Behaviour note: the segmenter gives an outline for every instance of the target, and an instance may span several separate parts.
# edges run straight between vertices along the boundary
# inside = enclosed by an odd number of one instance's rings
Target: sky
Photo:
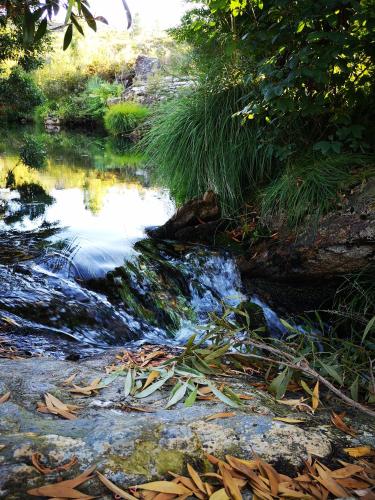
[[[162,29],[166,29],[176,25],[187,8],[185,4],[184,0],[127,0],[133,15],[138,13],[143,27],[149,29],[156,27]],[[126,17],[121,0],[90,0],[90,4],[92,12],[97,15],[103,15],[107,20],[111,26],[117,28],[126,27]]]

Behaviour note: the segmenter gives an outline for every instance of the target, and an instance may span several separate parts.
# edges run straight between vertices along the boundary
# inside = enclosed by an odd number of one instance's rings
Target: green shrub
[[[20,157],[23,163],[27,166],[34,168],[40,168],[44,166],[46,161],[46,154],[45,145],[42,140],[32,135],[28,135],[24,137],[24,142],[20,149]]]
[[[233,87],[214,94],[201,86],[190,93],[171,100],[161,105],[151,120],[151,129],[147,132],[143,141],[149,161],[155,166],[157,176],[169,187],[178,202],[203,194],[208,188],[218,193],[224,214],[231,214],[241,206],[246,196],[255,188],[257,183],[263,183],[271,174],[272,165],[270,149],[262,140],[262,131],[253,121],[247,121],[244,125],[239,117],[233,116],[241,107],[240,101],[246,91],[241,87]]]
[[[265,220],[273,216],[285,217],[286,221],[291,225],[298,225],[306,216],[313,216],[316,221],[323,214],[327,213],[338,201],[341,189],[347,185],[352,178],[351,169],[356,166],[365,166],[371,163],[371,157],[362,155],[338,154],[336,155],[322,158],[306,157],[289,164],[281,176],[264,189],[262,199],[262,215]]]
[[[4,115],[7,120],[13,121],[26,120],[32,119],[33,111],[35,107],[43,103],[44,99],[44,95],[35,83],[31,76],[19,67],[14,67],[8,78],[4,78],[0,79],[0,115]]]
[[[61,122],[76,125],[89,123],[94,124],[102,124],[105,113],[107,109],[107,99],[120,96],[123,89],[122,85],[107,82],[97,77],[91,77],[79,91],[68,95],[63,95],[63,97],[57,100],[52,100],[36,109],[36,117],[43,120],[49,116],[59,118]]]
[[[136,102],[124,102],[122,103],[116,104],[110,107],[107,111],[104,118],[105,127],[109,133],[115,136],[129,134],[134,130],[148,117],[149,109]]]

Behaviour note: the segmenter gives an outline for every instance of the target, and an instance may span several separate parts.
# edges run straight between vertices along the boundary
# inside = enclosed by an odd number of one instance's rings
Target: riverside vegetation
[[[179,206],[212,190],[217,195],[221,211],[219,245],[234,253],[257,259],[259,243],[272,250],[280,241],[288,246],[306,236],[318,247],[322,222],[332,215],[355,212],[350,196],[370,192],[357,217],[364,223],[373,221],[375,160],[374,149],[374,56],[375,6],[373,0],[298,1],[274,0],[190,0],[191,8],[167,37],[143,38],[136,25],[131,34],[106,30],[81,38],[85,24],[94,31],[103,19],[92,16],[87,2],[71,0],[63,32],[54,36],[47,26],[56,13],[51,2],[35,2],[20,14],[14,1],[0,8],[0,41],[4,51],[0,57],[0,113],[2,120],[21,122],[54,120],[66,127],[84,126],[113,136],[106,151],[104,170],[125,166],[134,170],[146,163],[154,183],[168,188]],[[128,351],[105,368],[106,374],[78,386],[70,376],[63,384],[68,394],[45,392],[37,411],[70,420],[76,419],[81,410],[71,398],[74,394],[85,398],[99,395],[121,381],[121,402],[112,397],[110,404],[125,411],[147,413],[156,409],[133,403],[162,393],[165,411],[221,403],[212,419],[230,419],[249,411],[247,406],[255,394],[242,393],[242,380],[265,392],[275,406],[273,418],[288,426],[330,424],[351,441],[353,451],[333,457],[343,467],[334,472],[330,462],[306,461],[298,476],[287,473],[279,463],[274,467],[254,454],[252,461],[239,460],[231,455],[207,459],[217,469],[206,471],[207,457],[197,460],[198,473],[187,456],[189,477],[182,475],[183,466],[172,469],[172,481],[158,481],[124,490],[98,472],[98,477],[105,487],[122,498],[186,498],[241,499],[241,490],[251,489],[255,498],[331,498],[355,495],[371,499],[374,493],[373,447],[355,441],[361,433],[344,414],[374,417],[375,391],[375,270],[372,250],[365,264],[312,283],[324,301],[280,319],[282,329],[275,334],[267,320],[267,311],[245,299],[235,304],[225,302],[205,316],[204,326],[182,346],[157,350],[155,359],[146,351]],[[137,244],[138,259],[115,268],[103,278],[77,279],[90,301],[102,294],[109,302],[100,304],[101,309],[115,306],[144,325],[172,333],[197,317],[191,305],[191,289],[202,301],[206,294],[195,273],[190,275],[182,256],[195,251],[191,245],[145,241]],[[46,167],[48,145],[59,143],[44,133],[27,133],[17,148],[19,159],[4,177],[4,186],[39,206],[42,194],[52,204],[52,196],[20,181]],[[140,50],[162,60],[162,65],[147,88],[151,92],[166,75],[190,76],[192,84],[147,106],[133,101],[107,104],[120,98],[134,76],[133,64]],[[38,478],[29,495],[78,499],[75,487],[89,479],[92,469],[72,480],[42,487]],[[4,340],[0,342],[0,356],[13,360],[24,355]],[[0,406],[12,404],[13,388],[8,380]],[[102,321],[109,339],[123,319],[123,315],[111,323]],[[3,316],[0,324],[6,333],[19,320]],[[126,140],[134,131],[143,137],[134,149]],[[32,463],[43,475],[45,466],[34,453]],[[365,228],[360,237],[368,244],[371,227]],[[39,239],[32,255],[40,258],[41,244]],[[293,414],[278,413],[284,404]],[[203,226],[206,221],[197,216],[196,223]],[[87,324],[91,330],[92,317],[88,313]],[[215,304],[223,300],[215,294]]]

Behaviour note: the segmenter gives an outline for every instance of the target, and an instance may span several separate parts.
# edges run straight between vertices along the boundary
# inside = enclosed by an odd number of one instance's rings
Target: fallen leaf
[[[160,376],[160,372],[158,371],[151,371],[151,372],[148,377],[143,387],[143,390],[147,388],[154,380]]]
[[[361,446],[359,447],[345,448],[344,450],[346,453],[352,457],[357,458],[369,456],[375,456],[375,450],[372,448],[368,446]]]
[[[100,481],[111,491],[122,498],[123,498],[127,500],[137,500],[137,498],[126,492],[117,486],[109,480],[103,475],[101,473],[97,472],[97,476]]]
[[[347,491],[341,486],[337,482],[331,475],[330,471],[324,470],[323,467],[316,463],[316,468],[318,475],[317,479],[328,491],[334,495],[339,498],[346,498],[350,497]]]
[[[331,419],[332,423],[340,430],[345,433],[352,436],[352,437],[356,437],[357,433],[355,429],[354,428],[347,425],[343,420],[340,415],[339,415],[334,412],[332,412]]]
[[[314,411],[318,408],[319,404],[319,381],[317,381],[312,394],[312,407]]]
[[[76,394],[81,394],[86,396],[90,396],[101,388],[99,387],[101,380],[102,379],[98,378],[94,380],[89,385],[84,387],[80,387],[75,385],[73,385],[74,389],[69,389],[69,392]]]
[[[179,495],[191,494],[191,491],[183,486],[171,482],[165,481],[156,481],[148,483],[142,485],[138,485],[134,487],[138,489],[152,491],[161,493],[165,493]]]
[[[66,419],[72,420],[77,418],[74,412],[80,407],[73,405],[69,405],[62,402],[54,396],[46,392],[45,396],[45,405],[42,403],[38,403],[37,411],[43,413],[51,413],[55,415],[61,416]]]
[[[0,398],[0,404],[2,404],[6,402],[10,399],[11,394],[12,393],[8,392],[6,393],[2,396]]]
[[[263,461],[260,461],[260,468],[263,473],[263,475],[266,474],[268,478],[272,495],[277,497],[278,491],[278,486],[280,481],[279,479],[279,475],[275,469],[270,465]]]
[[[145,406],[141,407],[137,406],[127,405],[123,404],[125,405],[121,405],[121,410],[129,412],[136,412],[151,413],[156,411],[153,407],[149,406]]]
[[[77,375],[77,373],[76,373],[72,375],[62,382],[62,384],[63,386],[67,386],[71,385],[73,381]]]
[[[213,419],[229,418],[237,415],[233,412],[221,412],[223,413],[219,413],[213,414],[205,418],[206,421],[215,420]]]
[[[48,485],[26,491],[30,496],[37,496],[57,498],[91,500],[96,497],[88,496],[77,490],[75,488],[80,485],[92,478],[91,474],[95,469],[95,467],[91,467],[83,473],[73,479],[59,482],[54,484]]]
[[[46,467],[40,461],[42,457],[41,454],[37,453],[33,453],[31,458],[33,466],[41,473],[44,474],[49,474],[55,472],[67,471],[68,470],[78,463],[78,461],[77,457],[73,457],[69,462],[63,465],[58,466],[54,468]]]
[[[202,480],[201,480],[199,475],[191,465],[187,464],[187,468],[190,476],[197,487],[202,493],[206,494],[206,490]]]
[[[226,492],[229,497],[230,498],[234,500],[242,500],[242,496],[237,484],[236,483],[228,470],[220,465],[219,463],[219,469],[221,474],[223,478],[223,482],[225,489]]]
[[[209,500],[230,500],[230,498],[227,494],[224,488],[218,490],[209,497]]]
[[[303,423],[306,421],[304,420],[296,419],[292,418],[276,417],[272,419],[276,421],[278,421],[285,422],[283,423],[294,424]]]

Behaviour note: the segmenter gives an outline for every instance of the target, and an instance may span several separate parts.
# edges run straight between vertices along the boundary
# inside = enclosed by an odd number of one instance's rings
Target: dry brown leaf
[[[71,385],[73,381],[77,375],[77,373],[76,373],[72,375],[62,382],[62,384],[63,386],[67,386]]]
[[[349,455],[354,458],[367,457],[371,456],[375,456],[375,450],[372,448],[368,446],[361,446],[359,447],[345,448],[344,451]]]
[[[341,479],[348,478],[363,471],[364,467],[358,465],[352,464],[351,464],[344,467],[331,472],[331,476],[335,479]]]
[[[230,498],[227,494],[224,487],[223,489],[218,490],[210,496],[209,500],[230,500]]]
[[[168,473],[171,474],[176,477],[177,480],[184,486],[188,489],[192,491],[196,497],[202,500],[206,499],[205,498],[205,495],[201,492],[199,490],[193,481],[193,480],[187,477],[183,476],[176,475],[170,472]]]
[[[244,394],[240,394],[239,396],[238,394],[239,399],[244,400],[250,400],[254,399],[254,397],[249,395]]]
[[[319,381],[317,381],[315,386],[313,390],[312,397],[312,407],[315,412],[319,405]]]
[[[220,412],[222,413],[217,413],[209,416],[204,419],[207,421],[209,421],[217,419],[225,418],[229,418],[237,415],[236,414],[235,412]]]
[[[187,464],[187,468],[190,476],[197,487],[202,493],[206,494],[206,489],[203,482],[200,477],[198,473],[195,470],[190,464]]]
[[[81,484],[92,478],[91,474],[95,469],[95,467],[91,467],[83,473],[73,479],[65,481],[62,481],[58,483],[44,486],[37,488],[29,490],[27,493],[32,496],[37,496],[57,498],[90,500],[96,497],[88,496],[77,490],[75,488]]]
[[[220,472],[223,478],[223,482],[225,489],[226,492],[229,497],[234,500],[242,500],[242,496],[237,484],[236,483],[228,470],[219,464],[219,466]]]
[[[158,493],[160,494],[155,494],[157,495],[153,497],[153,500],[172,500],[176,498],[176,495],[174,494]]]
[[[51,413],[55,415],[61,416],[66,419],[72,420],[78,417],[74,413],[79,407],[72,405],[68,405],[64,403],[58,399],[54,396],[46,392],[45,396],[45,405],[41,403],[37,403],[37,411],[43,413]]]
[[[272,495],[277,497],[278,491],[278,486],[280,482],[279,477],[279,475],[275,469],[270,465],[263,461],[260,461],[260,470],[262,471],[263,475],[266,474],[268,478]]]
[[[337,479],[337,482],[342,486],[347,489],[353,489],[351,490],[358,489],[365,489],[369,487],[369,483],[363,480],[361,480],[349,477],[350,478]]]
[[[136,497],[135,497],[118,487],[104,476],[101,473],[97,472],[97,476],[100,481],[111,491],[122,498],[126,499],[127,500],[137,500]]]
[[[138,485],[134,487],[138,489],[170,494],[181,495],[189,494],[192,492],[185,487],[175,483],[167,481],[156,481],[148,483],[142,485]]]
[[[88,386],[82,387],[78,387],[80,386],[73,385],[74,388],[69,390],[70,393],[86,395],[84,396],[91,396],[93,392],[94,393],[98,391],[100,389],[99,385],[102,379],[98,378],[94,380]]]
[[[284,423],[293,424],[304,423],[305,421],[305,420],[283,417],[276,417],[272,420],[279,421]]]
[[[339,498],[347,498],[350,496],[347,491],[343,487],[338,484],[336,480],[332,478],[330,471],[324,470],[322,466],[318,464],[315,465],[318,475],[317,480],[332,494]]]
[[[204,396],[208,394],[212,393],[212,389],[210,387],[206,386],[204,387],[199,388],[198,393],[200,395]]]
[[[339,415],[334,412],[332,412],[331,418],[331,422],[340,430],[345,433],[352,436],[352,437],[356,437],[357,433],[355,429],[352,427],[347,425],[343,420],[340,415]]]
[[[124,405],[121,405],[120,409],[126,412],[137,412],[148,413],[152,413],[156,411],[155,408],[154,408],[150,406],[141,406],[143,407],[128,405],[122,404]]]
[[[11,394],[12,393],[8,392],[6,393],[2,396],[0,398],[0,404],[2,404],[6,402],[10,399]]]
[[[68,470],[78,463],[78,461],[77,457],[73,457],[69,462],[63,465],[58,466],[54,468],[46,467],[41,463],[41,454],[37,453],[33,453],[31,458],[33,466],[41,473],[44,474],[49,474],[55,472],[67,471]]]

